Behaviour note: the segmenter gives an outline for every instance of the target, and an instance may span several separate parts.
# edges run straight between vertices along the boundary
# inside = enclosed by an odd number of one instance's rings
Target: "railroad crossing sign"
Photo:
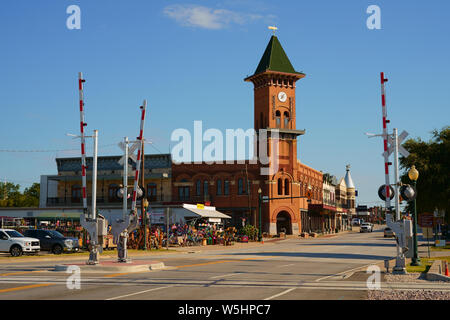
[[[130,145],[128,145],[128,157],[132,159],[135,162],[137,162],[136,154],[135,156],[134,153],[141,145],[141,141],[137,141]],[[124,152],[126,147],[124,142],[121,142],[118,145],[121,149]],[[121,165],[123,165],[125,160],[125,156],[122,156],[118,162]]]
[[[404,157],[408,157],[410,153],[404,148],[401,144],[403,141],[408,135],[409,134],[405,131],[401,131],[403,132],[398,136],[398,149],[399,153],[403,155]],[[388,135],[388,139],[389,147],[387,153],[388,151],[388,156],[393,152],[394,148],[394,141],[392,135]],[[384,152],[382,155],[384,156]]]

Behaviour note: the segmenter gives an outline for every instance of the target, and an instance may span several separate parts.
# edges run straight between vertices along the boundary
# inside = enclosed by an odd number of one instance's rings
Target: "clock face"
[[[287,96],[285,92],[279,92],[278,97],[279,101],[281,102],[285,102],[287,98]]]

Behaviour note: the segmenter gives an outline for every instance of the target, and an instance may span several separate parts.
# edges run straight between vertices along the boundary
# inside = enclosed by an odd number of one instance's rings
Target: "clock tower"
[[[296,130],[296,101],[295,90],[297,81],[305,77],[304,73],[295,71],[277,37],[273,35],[268,44],[254,74],[243,80],[254,83],[254,128],[256,132],[262,129],[267,130],[268,144],[267,150],[271,151],[272,140],[276,138],[274,131],[278,132],[278,172],[272,175],[260,177],[265,180],[263,194],[270,197],[300,196],[298,171],[299,163],[297,156],[297,136],[305,134],[303,130]],[[265,219],[264,230],[269,229],[270,234],[279,233],[284,228],[281,220],[286,221],[286,233],[291,234],[298,234],[300,223],[299,214],[300,210],[299,199],[284,200],[285,199],[271,201],[263,208]]]
[[[268,133],[274,129],[278,129],[280,138],[280,147],[279,149],[280,165],[289,163],[294,166],[297,161],[297,141],[296,137],[305,133],[301,130],[296,130],[296,101],[295,90],[297,81],[305,77],[304,73],[295,71],[280,43],[277,37],[273,35],[270,40],[260,61],[254,74],[244,80],[254,83],[254,128],[257,133],[259,129],[267,129]]]

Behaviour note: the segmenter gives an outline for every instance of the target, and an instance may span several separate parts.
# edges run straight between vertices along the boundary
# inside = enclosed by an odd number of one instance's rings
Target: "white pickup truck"
[[[11,229],[0,229],[0,252],[8,252],[15,257],[20,256],[24,253],[36,253],[40,251],[40,243],[38,239],[25,237],[20,233],[15,230]]]

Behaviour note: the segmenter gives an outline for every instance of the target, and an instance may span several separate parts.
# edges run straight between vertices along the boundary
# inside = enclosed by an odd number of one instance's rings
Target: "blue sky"
[[[153,146],[145,149],[155,153],[169,151],[171,131],[180,127],[193,131],[193,120],[202,120],[204,129],[253,128],[253,87],[242,79],[254,72],[271,35],[267,25],[277,25],[279,39],[296,70],[308,74],[297,85],[297,127],[307,131],[299,140],[299,159],[306,164],[339,177],[345,176],[345,165],[350,164],[353,179],[359,192],[358,203],[378,204],[377,188],[384,183],[381,138],[366,138],[365,132],[381,133],[381,111],[379,73],[383,70],[389,79],[387,93],[389,127],[408,131],[411,137],[430,138],[430,131],[450,124],[450,84],[449,1],[423,1],[257,1],[253,0],[193,1],[169,1],[43,0],[37,1],[5,0],[0,3],[0,67],[3,75],[0,79],[0,150],[77,150],[41,153],[0,152],[0,178],[26,186],[39,181],[40,174],[56,174],[55,157],[79,156],[79,142],[65,135],[79,132],[77,73],[82,70],[87,80],[85,87],[86,119],[88,132],[99,129],[100,155],[118,154],[121,150],[116,145],[124,136],[137,137],[139,125],[139,106],[144,98],[149,101],[145,136],[153,141]],[[67,7],[74,4],[81,8],[81,30],[70,30],[66,27]],[[369,30],[366,25],[368,5],[378,5],[381,9],[381,30]]]

